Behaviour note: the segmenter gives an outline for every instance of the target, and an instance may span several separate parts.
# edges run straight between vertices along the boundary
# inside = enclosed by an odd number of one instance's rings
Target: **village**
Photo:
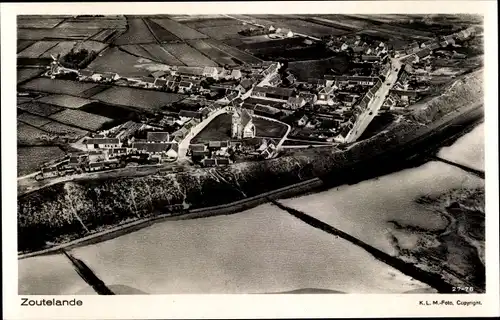
[[[420,81],[419,74],[430,70],[439,49],[455,46],[474,35],[474,29],[470,28],[452,35],[420,43],[414,42],[404,50],[395,51],[381,41],[364,41],[361,36],[326,38],[326,46],[336,52],[348,52],[355,67],[345,74],[326,74],[321,78],[300,80],[280,62],[265,61],[259,64],[247,64],[239,68],[221,67],[209,67],[165,66],[164,70],[154,71],[147,77],[126,77],[116,73],[69,69],[60,65],[59,58],[54,58],[45,76],[55,78],[71,76],[82,82],[92,82],[184,94],[190,97],[183,101],[177,114],[166,111],[140,122],[128,121],[115,127],[85,137],[71,146],[82,151],[69,155],[62,161],[44,165],[38,178],[43,179],[53,176],[104,170],[134,165],[170,163],[178,162],[196,166],[226,166],[236,161],[269,159],[278,156],[280,150],[286,147],[287,139],[305,147],[318,143],[333,146],[358,139],[368,124],[361,125],[361,133],[357,132],[360,122],[370,123],[374,116],[386,112],[400,112],[429,93],[429,85],[424,81]],[[278,136],[258,135],[255,122],[256,117],[289,129]],[[249,34],[283,38],[301,37],[288,30],[253,28],[242,31]],[[200,139],[215,118],[221,119],[226,114],[231,119],[222,123],[224,134]],[[380,105],[372,106],[374,100],[380,100]],[[309,43],[311,39],[303,38]]]

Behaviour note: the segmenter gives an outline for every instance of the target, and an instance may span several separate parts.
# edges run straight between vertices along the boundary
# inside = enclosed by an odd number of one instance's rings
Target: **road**
[[[178,161],[184,161],[188,158],[186,156],[191,140],[198,134],[214,119],[218,116],[229,111],[229,107],[227,106],[216,111],[210,115],[190,130],[190,131],[186,136],[179,144]]]
[[[400,60],[391,58],[391,66],[389,75],[386,78],[384,82],[376,93],[374,98],[370,101],[366,109],[361,113],[353,127],[349,133],[346,138],[346,142],[349,143],[353,142],[359,138],[363,133],[366,129],[370,123],[378,113],[388,95],[390,90],[393,86],[397,80],[399,71],[402,65]]]

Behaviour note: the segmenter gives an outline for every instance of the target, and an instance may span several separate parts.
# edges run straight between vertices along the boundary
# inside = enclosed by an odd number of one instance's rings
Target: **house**
[[[300,126],[304,126],[307,123],[308,119],[307,115],[302,116],[298,121],[298,125]]]
[[[317,95],[312,93],[306,92],[299,92],[298,96],[304,99],[306,103],[313,104],[317,101]]]
[[[329,80],[325,79],[310,78],[307,80],[307,84],[310,84],[317,87],[317,88],[321,88],[322,87],[327,86],[328,81]]]
[[[105,72],[101,74],[101,76],[100,80],[106,82],[112,82],[117,80],[121,77],[116,73],[110,72]]]
[[[109,149],[108,154],[109,152],[109,157],[113,158],[116,157],[122,156],[127,154],[129,149],[121,147],[123,148],[119,148]]]
[[[237,80],[241,78],[242,76],[242,74],[240,70],[238,69],[233,69],[228,77],[231,79]]]
[[[288,83],[292,84],[295,83],[296,79],[294,75],[292,74],[290,74],[286,76],[286,81],[287,79]]]
[[[208,159],[203,159],[202,161],[202,165],[205,167],[212,167],[217,165],[217,164],[215,159],[210,159],[206,158]]]
[[[196,151],[200,152],[201,151],[205,151],[206,149],[206,145],[201,143],[197,144],[190,144],[189,146],[189,150],[193,152]]]
[[[332,100],[334,96],[333,91],[334,91],[332,87],[323,87],[318,94],[318,101],[316,102],[325,103],[332,101]]]
[[[88,152],[88,158],[89,162],[93,162],[102,161],[108,160],[108,152],[107,152],[103,150],[93,150]]]
[[[210,67],[208,66],[203,68],[202,75],[205,77],[210,77],[216,79],[218,79],[219,72],[218,72],[217,68],[213,67]]]
[[[168,80],[164,79],[156,78],[153,85],[154,87],[159,89],[163,89],[167,87]]]
[[[147,141],[152,142],[168,142],[169,140],[169,133],[167,132],[147,132]]]
[[[389,109],[393,108],[396,104],[396,100],[393,95],[389,95],[385,101],[384,102],[382,106],[385,109]]]
[[[283,28],[277,28],[275,32],[275,34],[281,37],[292,37],[294,36],[293,32],[289,29]]]
[[[287,101],[292,95],[293,97],[294,90],[292,89],[287,88],[271,87],[255,87],[252,92],[252,96],[262,98]]]
[[[268,81],[269,85],[273,86],[277,86],[282,83],[282,82],[281,78],[279,74],[274,74]]]
[[[181,117],[190,118],[200,119],[202,118],[202,114],[200,112],[196,111],[185,110],[181,110],[179,113],[180,118]]]
[[[372,55],[366,54],[368,55],[363,55],[361,56],[361,60],[364,62],[372,63],[379,62],[382,60],[381,56],[376,55]]]
[[[122,144],[118,138],[89,138],[85,140],[84,144],[85,144],[87,149],[89,150],[100,149],[108,149],[121,147]]]
[[[368,86],[372,86],[376,83],[377,79],[376,77],[354,76],[333,76],[327,75],[326,74],[325,79],[327,79],[327,84],[331,84],[331,83],[335,82],[339,85],[355,85]]]
[[[91,70],[80,70],[78,79],[81,81],[83,80],[87,80],[92,79],[92,75],[95,73]]]
[[[297,109],[303,107],[306,103],[306,101],[301,97],[290,97],[287,101],[286,103],[287,107],[288,107],[292,109]]]
[[[187,92],[191,90],[193,86],[193,83],[188,81],[182,81],[178,83],[179,92],[183,92],[183,93]]]
[[[254,138],[256,131],[255,125],[253,123],[253,112],[250,110],[237,107],[234,108],[232,118],[231,135],[233,139]]]
[[[172,144],[171,142],[135,142],[132,144],[132,148],[135,149],[140,152],[149,154],[150,155],[156,155],[165,153],[171,148]]]
[[[141,79],[143,84],[144,84],[146,88],[153,88],[155,83],[155,78],[149,77],[142,77],[142,79]]]
[[[179,66],[175,72],[183,78],[202,78],[204,75],[204,68],[202,67],[191,67]]]
[[[237,85],[236,90],[238,90],[243,93],[244,93],[251,89],[254,83],[255,82],[248,78],[243,80],[242,80],[238,86]]]
[[[164,71],[156,71],[151,74],[155,79],[156,79],[164,77],[169,74],[171,74]]]

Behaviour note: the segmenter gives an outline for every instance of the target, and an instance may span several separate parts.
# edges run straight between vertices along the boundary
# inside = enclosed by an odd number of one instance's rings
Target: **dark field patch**
[[[196,136],[191,140],[191,144],[198,143],[203,143],[211,141],[218,141],[231,140],[231,131],[232,115],[227,113],[218,116],[214,119]]]
[[[20,176],[34,172],[38,170],[40,166],[49,161],[61,158],[65,154],[59,147],[51,146],[45,146],[41,147],[22,147],[17,149],[17,164],[18,176]]]
[[[279,138],[283,137],[287,130],[287,127],[283,124],[257,117],[253,117],[253,122],[256,128],[256,136],[259,137]]]
[[[116,106],[107,104],[100,102],[92,102],[80,108],[79,110],[98,115],[117,120],[127,119],[135,117],[139,114],[135,111],[121,106]]]
[[[90,88],[84,91],[80,94],[80,97],[85,98],[89,98],[109,88],[111,86],[103,85],[97,85],[97,86]]]
[[[349,62],[347,57],[339,55],[328,59],[318,60],[301,61],[289,62],[288,66],[288,70],[298,77],[299,80],[306,81],[310,78],[322,78],[326,74],[331,74],[333,69],[337,73],[343,73],[348,70],[349,66]]]

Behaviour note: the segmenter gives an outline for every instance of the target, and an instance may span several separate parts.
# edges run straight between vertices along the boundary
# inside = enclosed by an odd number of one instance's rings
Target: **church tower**
[[[232,119],[231,133],[231,137],[234,139],[241,139],[242,137],[241,118],[241,109],[237,107],[236,106],[233,110]]]

